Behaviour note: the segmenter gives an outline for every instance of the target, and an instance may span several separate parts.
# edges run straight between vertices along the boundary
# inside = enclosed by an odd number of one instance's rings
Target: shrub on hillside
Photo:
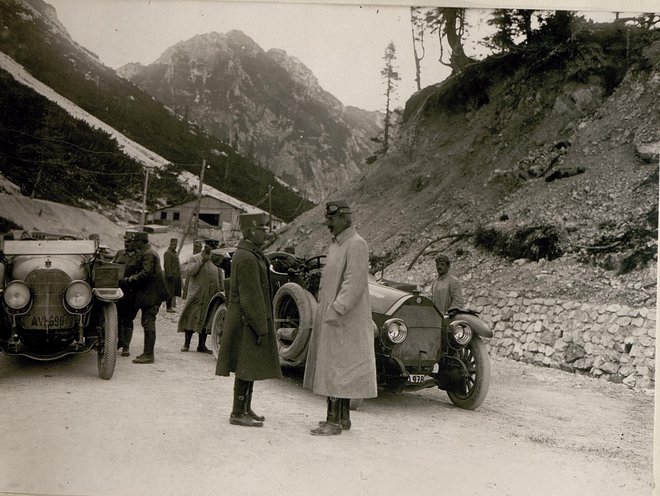
[[[474,237],[474,244],[478,247],[484,248],[497,254],[512,259],[527,259],[535,261],[542,259],[552,260],[560,257],[563,253],[560,243],[560,234],[556,227],[549,225],[540,225],[542,226],[523,227],[510,232],[503,230],[499,230],[494,227],[482,227],[477,230]]]

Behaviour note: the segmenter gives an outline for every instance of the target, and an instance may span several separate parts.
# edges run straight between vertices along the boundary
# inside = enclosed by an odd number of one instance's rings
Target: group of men
[[[124,357],[130,356],[130,347],[137,313],[141,312],[141,323],[144,330],[144,352],[132,361],[137,364],[154,363],[154,350],[156,338],[156,317],[160,307],[165,301],[167,313],[175,313],[177,299],[182,293],[182,272],[177,251],[178,239],[172,238],[168,247],[163,256],[163,268],[161,268],[159,255],[149,243],[147,232],[127,231],[124,236],[124,249],[117,252],[112,262],[125,266],[121,287],[125,296],[118,302],[118,314],[119,326],[118,347]],[[194,252],[185,266],[187,298],[179,319],[178,331],[185,335],[185,343],[180,351],[188,351],[192,337],[195,333],[199,334],[198,352],[213,353],[206,346],[206,330],[203,326],[203,311],[211,296],[217,292],[224,282],[223,273],[211,261],[211,247],[196,240]]]
[[[368,287],[369,267],[369,253],[367,243],[357,232],[353,225],[351,208],[345,200],[326,202],[325,223],[332,236],[321,278],[317,307],[307,355],[303,386],[326,398],[327,407],[326,416],[310,433],[317,436],[337,435],[351,428],[350,400],[377,397],[376,367]],[[228,308],[220,344],[215,374],[219,376],[234,374],[233,401],[229,424],[250,427],[263,427],[265,418],[252,410],[254,381],[281,378],[277,340],[273,322],[271,286],[269,276],[269,263],[262,249],[268,237],[268,216],[264,214],[243,214],[239,219],[242,237],[232,258],[231,281],[226,297]],[[145,331],[145,352],[135,359],[134,363],[152,363],[155,338],[155,318],[159,305],[168,295],[156,253],[148,247],[146,233],[134,233],[129,239],[133,245],[127,245],[140,262],[127,265],[123,285],[132,309],[120,311],[122,332],[119,342],[127,353],[137,307],[142,311],[142,324]],[[212,261],[210,247],[206,245],[187,262],[187,273],[192,277],[186,304],[179,320],[178,331],[185,333],[185,341],[181,351],[188,351],[193,333],[199,332],[199,351],[203,351],[206,336],[202,327],[204,317],[200,311],[217,290],[224,287],[222,273]],[[442,312],[464,305],[459,280],[449,273],[450,260],[441,254],[435,261],[439,277],[432,283],[432,298]],[[144,292],[154,296],[135,299],[136,293],[148,287],[152,289]]]
[[[325,223],[332,237],[321,279],[318,301],[306,362],[303,386],[326,398],[327,407],[326,416],[310,434],[318,436],[337,435],[351,428],[350,400],[377,397],[376,368],[368,287],[369,267],[369,253],[367,243],[353,227],[351,208],[345,200],[326,202]],[[273,326],[268,262],[261,248],[266,240],[267,216],[257,214],[241,216],[242,238],[232,260],[232,275],[228,298],[228,311],[221,341],[215,375],[228,376],[234,372],[234,397],[229,421],[233,426],[262,427],[266,417],[252,411],[254,381],[281,377],[275,330]],[[433,298],[442,304],[444,312],[448,307],[463,305],[460,284],[455,277],[448,274],[449,260],[445,255],[437,259],[439,278],[433,285]]]

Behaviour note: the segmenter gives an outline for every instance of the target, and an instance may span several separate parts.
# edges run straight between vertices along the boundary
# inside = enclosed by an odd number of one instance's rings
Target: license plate
[[[48,315],[28,314],[23,319],[23,327],[30,329],[64,329],[73,327],[73,318],[69,315]]]
[[[423,374],[409,374],[408,377],[408,382],[410,383],[417,384],[424,383],[427,377]]]

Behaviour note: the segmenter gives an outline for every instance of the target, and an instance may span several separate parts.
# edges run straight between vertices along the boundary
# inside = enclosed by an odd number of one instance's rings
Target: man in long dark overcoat
[[[169,296],[166,302],[166,311],[171,313],[175,312],[176,304],[176,298],[181,296],[182,290],[182,281],[179,257],[177,252],[178,238],[171,238],[169,246],[163,255],[163,268]]]
[[[154,350],[156,338],[156,317],[161,303],[166,300],[168,294],[158,253],[148,242],[148,236],[146,232],[136,232],[129,241],[128,250],[135,253],[134,263],[127,265],[121,287],[132,295],[130,313],[125,317],[133,321],[139,310],[141,314],[141,322],[144,332],[144,353],[133,360],[133,363],[142,364],[154,362]]]
[[[228,309],[220,345],[219,354],[216,368],[216,375],[229,376],[230,372],[235,372],[233,408],[230,417],[230,425],[263,427],[264,417],[256,414],[251,408],[254,381],[281,377],[277,344],[273,325],[268,263],[261,249],[266,239],[268,216],[264,214],[243,214],[239,219],[243,239],[239,242],[233,258],[228,299]]]

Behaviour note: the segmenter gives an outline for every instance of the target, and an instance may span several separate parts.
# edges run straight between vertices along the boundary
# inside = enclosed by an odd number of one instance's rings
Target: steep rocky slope
[[[656,287],[659,121],[658,109],[660,45],[657,34],[612,26],[589,26],[558,47],[539,46],[498,58],[493,57],[440,84],[424,89],[408,101],[397,147],[371,167],[354,186],[339,193],[354,205],[356,225],[371,245],[373,267],[385,267],[385,278],[412,281],[424,289],[434,275],[432,256],[443,250],[454,259],[454,271],[471,287],[489,286],[536,296],[548,295],[578,300],[655,306]],[[321,225],[322,209],[317,207],[296,220],[279,238],[276,247],[294,244],[299,253],[310,255],[324,251],[329,235]],[[407,267],[425,245],[436,238],[460,233],[464,236],[449,237],[431,245],[408,272]]]
[[[117,72],[133,82],[185,118],[196,123],[248,156],[255,157],[284,181],[304,192],[307,197],[318,200],[357,176],[364,167],[364,161],[374,150],[375,143],[369,138],[377,136],[383,126],[381,113],[345,107],[334,96],[322,89],[313,73],[298,59],[279,49],[264,50],[241,31],[231,31],[226,34],[214,32],[196,36],[167,49],[156,61],[148,66],[132,64],[119,68]]]

